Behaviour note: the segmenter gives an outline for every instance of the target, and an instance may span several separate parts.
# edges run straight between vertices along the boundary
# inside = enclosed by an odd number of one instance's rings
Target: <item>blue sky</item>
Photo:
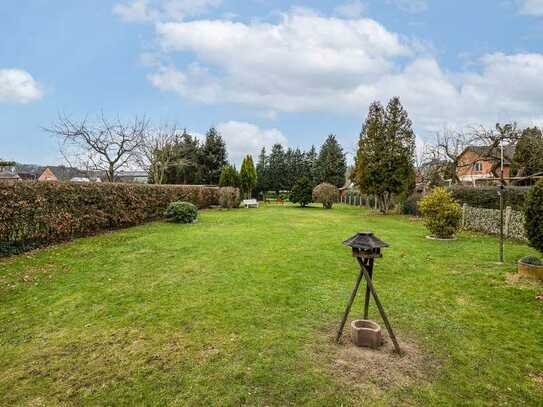
[[[41,129],[54,121],[60,111],[76,119],[100,113],[127,118],[144,114],[155,123],[174,123],[201,135],[211,126],[217,126],[227,141],[232,161],[276,142],[306,148],[313,144],[320,145],[328,133],[335,133],[347,151],[353,151],[369,102],[399,95],[411,117],[420,140],[428,141],[445,126],[457,128],[513,120],[523,125],[543,125],[543,0],[466,1],[422,0],[298,1],[244,0],[116,0],[112,1],[54,0],[7,0],[0,2],[0,157],[30,163],[60,163],[56,141]]]

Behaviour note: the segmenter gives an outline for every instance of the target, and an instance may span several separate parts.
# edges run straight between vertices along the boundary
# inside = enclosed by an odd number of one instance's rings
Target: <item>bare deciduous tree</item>
[[[138,162],[141,168],[146,169],[149,174],[150,182],[156,184],[163,184],[166,179],[166,173],[169,168],[174,167],[184,167],[190,164],[189,160],[179,158],[176,149],[176,142],[178,135],[178,130],[176,126],[169,126],[165,125],[158,129],[149,131],[146,134],[143,141],[141,151],[138,157]]]
[[[436,141],[434,145],[428,145],[425,152],[425,164],[429,166],[432,170],[436,170],[442,172],[447,171],[452,178],[452,183],[457,184],[461,183],[458,173],[459,169],[474,164],[461,161],[461,156],[470,143],[469,138],[462,132],[449,129],[444,129],[443,133],[438,133],[436,137]]]
[[[472,143],[485,147],[481,150],[480,159],[487,160],[492,162],[491,172],[495,178],[499,178],[503,175],[500,170],[501,162],[501,145],[507,146],[516,143],[520,137],[521,133],[518,131],[516,123],[512,123],[501,125],[497,123],[494,129],[481,126],[472,129]]]
[[[95,124],[89,123],[87,119],[75,121],[61,114],[57,122],[44,130],[60,138],[60,151],[70,166],[102,171],[105,173],[107,181],[113,182],[117,171],[124,167],[128,167],[135,163],[142,147],[149,123],[145,118],[140,119],[136,117],[132,122],[124,123],[119,118],[110,122],[102,113]]]

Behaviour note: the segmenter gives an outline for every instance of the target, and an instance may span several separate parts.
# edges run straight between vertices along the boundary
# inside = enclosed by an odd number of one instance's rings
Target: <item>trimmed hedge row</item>
[[[450,189],[454,198],[462,204],[466,204],[472,207],[492,209],[499,209],[499,199],[496,187],[490,187],[451,186]],[[504,207],[509,206],[514,210],[521,211],[523,210],[528,191],[530,190],[530,187],[525,187],[507,186],[504,191]]]
[[[139,224],[161,217],[168,204],[175,201],[188,201],[200,208],[206,208],[219,203],[219,191],[218,187],[178,185],[159,186],[155,185],[105,183],[61,183],[39,182],[20,182],[16,183],[0,183],[0,256],[26,251],[35,247],[95,233],[102,230],[122,228]]]

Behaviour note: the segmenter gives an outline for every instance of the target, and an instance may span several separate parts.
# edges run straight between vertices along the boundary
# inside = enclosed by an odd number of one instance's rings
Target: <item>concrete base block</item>
[[[351,322],[351,337],[354,345],[361,347],[367,347],[375,349],[379,348],[384,342],[380,325],[373,321],[369,320],[355,320]]]

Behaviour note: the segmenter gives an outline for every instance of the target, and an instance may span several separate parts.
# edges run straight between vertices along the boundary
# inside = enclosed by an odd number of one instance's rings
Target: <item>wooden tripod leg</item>
[[[363,319],[367,320],[368,318],[369,309],[370,293],[370,289],[368,284],[366,284],[365,302],[364,305],[364,315]],[[369,269],[368,273],[371,279],[372,277],[373,265],[374,259],[370,259],[368,262],[368,269]]]
[[[343,318],[341,322],[337,333],[336,341],[338,344],[342,334],[342,333],[353,303],[360,285],[362,279],[364,275],[362,270],[361,270],[356,282],[355,286],[352,292],[349,300],[347,304]]]
[[[384,322],[390,337],[394,345],[395,349],[398,354],[401,354],[401,350],[394,333],[385,311],[378,297],[372,282],[372,280],[369,276],[368,272],[366,269],[366,267],[360,258],[357,258],[359,263],[361,267],[362,273],[363,273],[374,299],[382,318]]]

